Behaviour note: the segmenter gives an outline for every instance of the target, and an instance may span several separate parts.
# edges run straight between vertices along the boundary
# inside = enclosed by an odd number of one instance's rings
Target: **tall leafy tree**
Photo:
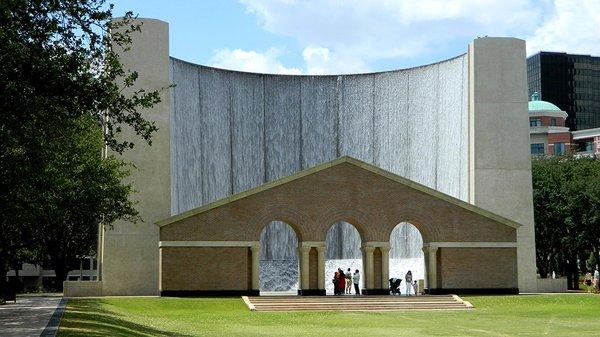
[[[585,263],[591,252],[597,252],[599,247],[600,207],[600,160],[593,157],[583,157],[572,154],[563,156],[551,157],[537,157],[533,159],[532,167],[537,259],[538,271],[543,278],[553,271],[566,276],[570,289],[577,289],[580,270],[587,268]]]
[[[109,224],[118,219],[137,221],[137,213],[132,202],[128,198],[133,186],[120,182],[128,175],[129,165],[112,157],[102,158],[101,154],[103,145],[102,132],[88,116],[81,116],[64,133],[65,138],[59,142],[51,141],[43,145],[43,150],[48,151],[47,160],[39,167],[33,187],[41,193],[36,193],[30,202],[31,211],[37,220],[35,241],[37,245],[39,259],[55,270],[58,288],[67,275],[68,271],[79,266],[79,258],[94,254],[98,230],[100,222]]]
[[[83,142],[97,156],[98,144],[86,140],[91,128],[103,129],[102,141],[119,154],[134,145],[134,140],[117,138],[123,126],[129,126],[140,138],[151,144],[151,136],[157,129],[153,123],[144,119],[143,110],[160,102],[160,92],[131,89],[138,76],[136,72],[124,68],[119,60],[119,53],[127,51],[131,43],[130,33],[143,29],[140,25],[134,23],[132,13],[126,13],[121,20],[113,20],[112,6],[101,0],[1,0],[0,5],[0,288],[10,263],[19,252],[33,247],[53,249],[31,240],[43,239],[40,231],[56,230],[57,235],[66,238],[79,232],[82,223],[96,217],[107,219],[133,216],[128,207],[113,209],[103,207],[121,198],[123,190],[108,192],[100,188],[96,192],[105,193],[103,202],[89,202],[85,209],[80,202],[92,192],[85,184],[108,186],[102,179],[119,178],[124,174],[123,167],[111,160],[97,171],[87,171],[81,167],[92,163],[80,161],[92,153],[71,142]],[[73,227],[65,232],[58,228],[67,224]],[[88,176],[84,185],[81,174],[82,169]],[[57,255],[46,252],[39,256]],[[72,248],[63,245],[62,250]]]
[[[565,192],[561,185],[563,184],[563,177],[561,173],[559,164],[555,158],[542,158],[538,157],[533,160],[532,170],[534,210],[536,238],[536,255],[538,272],[544,279],[553,271],[557,271],[556,261],[561,238],[565,236],[564,227],[560,225],[563,221],[568,211],[565,204],[561,202],[565,197]]]

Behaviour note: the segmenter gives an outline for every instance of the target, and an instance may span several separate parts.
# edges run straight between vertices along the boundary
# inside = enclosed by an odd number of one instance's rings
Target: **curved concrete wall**
[[[171,213],[176,214],[341,156],[350,155],[463,200],[468,200],[467,59],[466,54],[443,62],[411,69],[369,74],[330,76],[298,76],[255,74],[217,69],[188,63],[174,58],[170,59],[172,80],[175,86],[172,97],[171,136]]]
[[[132,51],[122,55],[125,66],[140,73],[139,87],[152,90],[164,87],[171,82],[177,85],[158,105],[144,111],[145,117],[156,122],[160,129],[151,148],[141,145],[119,157],[135,163],[139,170],[128,179],[139,191],[132,197],[144,221],[135,224],[115,223],[114,230],[100,231],[99,250],[103,295],[157,294],[158,288],[158,231],[154,223],[166,217],[209,202],[344,154],[351,155],[521,223],[518,233],[519,288],[523,291],[536,291],[534,236],[526,86],[525,41],[511,38],[479,38],[470,44],[468,54],[440,63],[417,68],[373,74],[332,76],[285,76],[252,74],[221,70],[191,64],[168,57],[168,23],[153,19],[137,19],[144,24],[143,31],[134,33]]]

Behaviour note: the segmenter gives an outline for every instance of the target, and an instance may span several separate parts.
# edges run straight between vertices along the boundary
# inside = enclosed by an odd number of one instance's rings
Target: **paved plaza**
[[[8,302],[7,304],[0,306],[0,334],[4,337],[41,336],[43,332],[43,336],[55,336],[60,317],[59,311],[55,320],[53,315],[61,302],[61,295],[50,294],[41,296],[26,296],[18,297],[16,303]],[[48,324],[52,319],[52,324]]]

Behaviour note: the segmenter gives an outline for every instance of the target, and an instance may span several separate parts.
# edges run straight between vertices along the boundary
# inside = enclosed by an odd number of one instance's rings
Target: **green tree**
[[[587,268],[585,262],[591,251],[596,252],[600,246],[598,241],[600,212],[600,161],[592,157],[583,157],[572,154],[563,156],[549,157],[535,157],[532,162],[533,189],[536,239],[537,266],[541,277],[546,277],[552,271],[566,275],[570,289],[578,289],[579,272]]]
[[[561,224],[568,211],[565,204],[560,202],[565,199],[564,190],[562,187],[563,181],[563,177],[561,173],[559,164],[555,158],[545,158],[535,157],[532,163],[533,193],[536,240],[536,258],[538,271],[541,277],[545,278],[553,271],[558,271],[562,270],[562,263],[559,268],[556,264],[559,255],[560,239],[566,235],[563,227],[556,224]]]
[[[88,116],[81,116],[65,133],[65,138],[58,142],[51,141],[44,145],[44,151],[48,151],[45,162],[38,169],[37,179],[34,183],[34,189],[40,192],[35,194],[30,204],[32,213],[37,220],[35,241],[39,244],[38,258],[52,266],[56,273],[56,280],[60,282],[65,279],[68,271],[79,266],[78,258],[94,254],[98,230],[100,222],[109,224],[118,219],[137,221],[137,212],[128,197],[133,187],[120,182],[129,174],[127,164],[112,157],[102,158],[101,154],[103,145],[102,132]]]
[[[29,250],[33,247],[53,249],[34,241],[44,237],[44,231],[54,230],[65,238],[78,232],[78,226],[96,216],[102,219],[127,218],[132,215],[128,207],[91,209],[111,204],[110,198],[115,197],[120,200],[122,194],[103,194],[105,203],[83,202],[91,208],[80,208],[72,215],[73,207],[81,203],[74,199],[90,197],[84,194],[67,197],[54,195],[59,192],[75,193],[81,180],[79,155],[86,153],[82,148],[72,145],[70,141],[82,141],[91,126],[83,127],[81,123],[92,123],[98,130],[104,130],[104,142],[113,150],[120,153],[133,146],[133,140],[117,138],[123,126],[131,127],[141,139],[151,144],[151,136],[157,129],[153,123],[144,119],[143,110],[160,102],[160,91],[133,90],[138,74],[123,67],[119,60],[119,53],[127,51],[131,43],[130,33],[141,30],[140,25],[134,23],[132,13],[126,13],[121,20],[113,20],[112,5],[106,4],[104,0],[2,0],[0,4],[0,267],[0,289],[5,281],[5,275],[10,263],[20,251]],[[87,184],[107,186],[103,179],[119,179],[126,171],[113,159],[106,164],[114,167],[88,173]],[[54,242],[54,246],[62,250],[71,248]],[[86,142],[96,152],[99,145]],[[38,252],[43,257],[54,255],[47,252]],[[59,228],[69,225],[73,227],[68,230]]]

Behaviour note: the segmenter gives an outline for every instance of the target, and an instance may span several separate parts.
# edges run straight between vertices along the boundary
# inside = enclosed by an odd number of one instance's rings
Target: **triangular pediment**
[[[390,172],[373,165],[348,156],[344,156],[334,160],[320,164],[285,177],[266,183],[262,185],[230,196],[170,217],[156,222],[159,227],[165,226],[209,211],[216,208],[233,203],[237,201],[278,187],[304,178],[333,167],[344,164],[349,164],[353,166],[358,170],[365,170],[387,179],[394,183],[416,190],[432,197],[446,202],[513,228],[519,228],[521,224],[489,211],[433,189]]]

